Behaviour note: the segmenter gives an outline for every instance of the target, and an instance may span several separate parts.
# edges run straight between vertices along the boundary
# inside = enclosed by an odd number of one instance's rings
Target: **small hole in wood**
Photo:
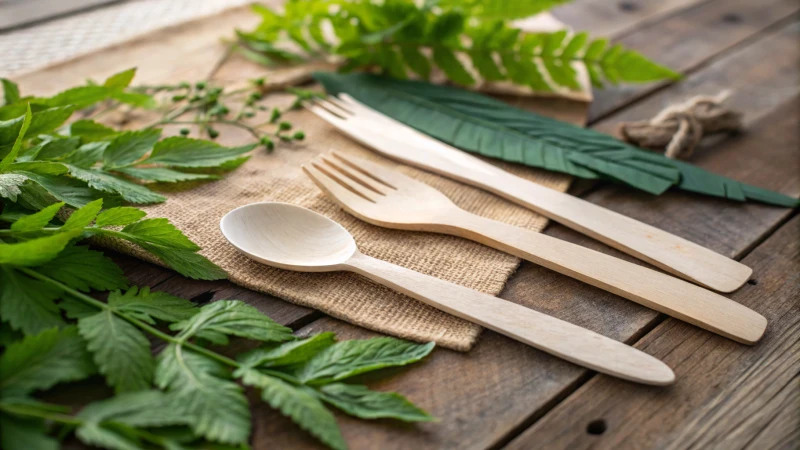
[[[742,22],[742,18],[739,14],[733,13],[727,13],[722,16],[722,21],[726,23],[737,24]]]
[[[759,282],[755,279],[751,279],[747,281],[748,284],[753,285],[757,285],[758,283]]]
[[[621,2],[620,2],[618,6],[619,6],[620,10],[627,12],[631,12],[635,11],[639,9],[638,5],[630,1],[623,1]]]
[[[202,305],[209,302],[214,298],[215,292],[211,291],[206,292],[202,293],[195,296],[190,299],[192,302],[198,305]]]
[[[605,420],[599,419],[590,422],[587,426],[586,430],[588,434],[595,435],[601,435],[607,430],[607,426]]]

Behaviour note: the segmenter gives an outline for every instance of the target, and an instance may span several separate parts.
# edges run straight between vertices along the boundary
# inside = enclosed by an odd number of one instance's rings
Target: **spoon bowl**
[[[320,272],[342,270],[340,266],[357,252],[356,244],[349,232],[339,224],[323,215],[296,205],[276,202],[264,202],[246,205],[232,210],[221,219],[220,226],[221,230],[226,239],[236,248],[254,260],[273,266],[285,269],[308,272]]]

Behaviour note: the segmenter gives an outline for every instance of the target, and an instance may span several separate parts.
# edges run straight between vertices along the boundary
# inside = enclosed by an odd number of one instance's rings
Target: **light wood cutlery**
[[[713,292],[660,272],[542,234],[475,215],[460,208],[442,193],[430,186],[377,164],[333,151],[329,156],[321,156],[303,166],[303,170],[325,193],[351,214],[369,223],[390,228],[444,233],[464,237],[512,254],[721,335],[746,344],[753,344],[763,336],[767,322],[764,317],[748,308]]]
[[[488,191],[533,210],[543,215],[676,275],[721,292],[730,292],[739,288],[749,279],[752,270],[747,266],[687,240],[565,193],[559,192],[520,178],[455,148],[419,132],[360,103],[343,93],[340,98],[332,97],[305,105],[308,109],[346,134],[381,154]]]
[[[471,321],[566,360],[603,373],[629,380],[652,385],[666,385],[674,382],[674,372],[661,361],[639,350],[591,331],[525,307],[364,255],[359,252],[351,235],[342,226],[322,215],[298,206],[284,203],[255,203],[238,208],[225,215],[220,224],[222,232],[230,243],[252,259],[268,265],[290,270],[309,272],[348,271],[357,273],[383,285],[456,316]]]

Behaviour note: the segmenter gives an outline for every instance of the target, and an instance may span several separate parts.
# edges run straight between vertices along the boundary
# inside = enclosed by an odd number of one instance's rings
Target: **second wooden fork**
[[[320,156],[302,168],[306,174],[328,195],[348,212],[369,223],[389,228],[443,233],[463,237],[517,256],[618,295],[643,305],[739,342],[750,344],[757,342],[764,333],[767,322],[763,316],[725,297],[671,276],[589,249],[538,233],[472,214],[460,208],[439,191],[423,183],[374,163],[338,153],[332,152],[330,156]]]

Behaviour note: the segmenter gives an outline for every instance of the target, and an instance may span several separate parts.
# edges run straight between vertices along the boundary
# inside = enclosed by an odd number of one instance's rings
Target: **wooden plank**
[[[531,423],[585,381],[590,373],[490,332],[485,332],[475,349],[465,355],[438,349],[426,364],[370,384],[376,389],[401,391],[442,419],[439,423],[405,427],[389,423],[369,424],[342,417],[343,431],[352,448],[483,448],[501,445]],[[529,263],[524,263],[501,296],[626,342],[635,342],[658,322],[658,315],[653,311]],[[732,249],[728,255],[739,256],[764,234],[786,219],[791,211],[755,204],[746,205],[675,192],[658,198],[644,197],[631,210],[652,224],[671,223],[670,231],[693,236],[695,241],[716,249]],[[796,150],[800,143],[796,131],[800,122],[794,96],[772,103],[771,114],[765,105],[751,105],[761,111],[748,117],[762,117],[745,135],[731,141],[725,151],[709,152],[703,162],[719,172],[749,182],[767,182],[766,177],[772,178],[791,195],[800,195],[800,171],[796,170]],[[785,69],[766,49],[783,48],[780,43],[793,42],[795,36],[791,30],[784,30],[772,37],[755,43],[745,56],[750,60],[746,63],[735,53],[694,76],[709,80],[706,88],[755,79],[753,73],[758,72],[779,86],[796,75],[796,68]],[[255,409],[256,432],[254,441],[256,448],[285,447],[314,447],[314,442],[265,406]],[[344,338],[369,336],[364,330],[329,319],[322,319],[303,330],[336,330]],[[551,226],[548,234],[622,256],[608,248],[559,226]],[[740,225],[719,229],[716,220],[704,226],[707,208]],[[676,85],[663,92],[665,97],[653,99],[657,109],[670,92],[680,92]],[[598,202],[606,197],[601,189],[589,199]],[[629,189],[620,187],[620,195],[628,193]],[[731,160],[728,150],[738,155]],[[787,64],[794,64],[790,52]]]
[[[21,1],[0,2],[0,31],[7,31],[11,29],[24,26],[36,22],[48,20],[54,18],[111,3],[123,1],[126,0],[27,0]]]
[[[800,10],[800,3],[793,0],[765,0],[758,2],[746,0],[713,0],[692,6],[662,20],[648,25],[622,37],[618,42],[682,73],[691,73],[721,53],[756,37],[764,30],[786,19]],[[600,90],[595,93],[595,99],[590,109],[590,123],[659,88],[666,83],[652,83],[644,85],[627,85]]]
[[[796,217],[743,260],[761,274],[757,285],[747,286],[733,295],[734,299],[759,311],[769,319],[770,325],[760,344],[751,347],[739,345],[672,319],[666,320],[636,345],[661,358],[675,369],[679,382],[668,389],[654,389],[597,376],[549,413],[509,445],[509,449],[548,448],[667,448],[671,449],[708,448],[767,448],[755,443],[772,443],[784,448],[797,448],[800,426],[797,413],[798,373],[800,369],[800,279],[797,268],[800,263],[800,217]]]
[[[617,37],[632,30],[641,28],[691,6],[706,0],[624,0],[617,2],[613,2],[606,0],[576,0],[557,7],[552,10],[553,15],[577,30],[587,31],[597,36]]]

